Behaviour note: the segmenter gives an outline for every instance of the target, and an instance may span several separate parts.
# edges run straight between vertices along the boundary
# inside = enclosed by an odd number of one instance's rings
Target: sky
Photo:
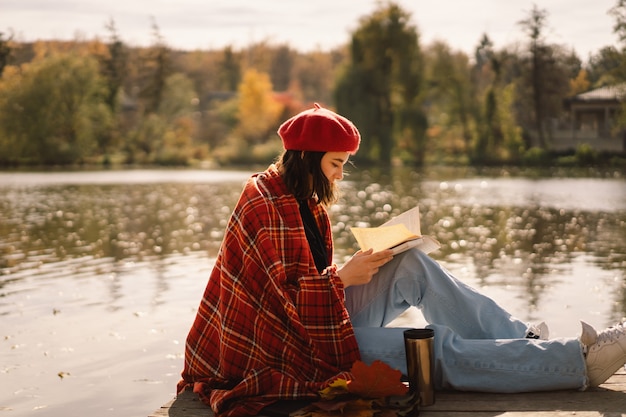
[[[274,44],[287,44],[300,51],[327,50],[348,43],[361,18],[371,14],[377,6],[377,0],[84,0],[0,0],[0,30],[6,39],[11,33],[17,41],[28,41],[53,39],[64,40],[107,38],[106,23],[113,19],[120,38],[127,44],[135,46],[147,46],[154,42],[152,27],[154,21],[167,45],[176,49],[220,49],[228,45],[238,48],[264,41]],[[612,32],[616,20],[607,13],[618,0],[394,0],[401,8],[411,14],[411,23],[417,27],[422,46],[437,40],[445,41],[453,50],[460,50],[472,55],[483,34],[487,33],[497,49],[512,46],[525,41],[526,36],[517,22],[528,17],[534,5],[547,12],[546,41],[573,49],[584,62],[603,47],[618,44],[618,37]]]

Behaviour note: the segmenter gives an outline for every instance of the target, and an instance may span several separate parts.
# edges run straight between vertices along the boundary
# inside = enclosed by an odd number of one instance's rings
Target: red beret
[[[344,117],[315,103],[313,109],[306,110],[285,121],[278,129],[278,133],[286,150],[329,152],[347,152],[353,155],[358,150],[360,141],[360,133],[353,123]]]

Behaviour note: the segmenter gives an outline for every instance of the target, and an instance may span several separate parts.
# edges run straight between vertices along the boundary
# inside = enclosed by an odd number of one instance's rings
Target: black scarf
[[[299,207],[301,216],[304,226],[306,235],[315,263],[317,269],[320,274],[328,266],[327,261],[328,256],[324,240],[318,226],[308,205],[308,201],[299,201]]]

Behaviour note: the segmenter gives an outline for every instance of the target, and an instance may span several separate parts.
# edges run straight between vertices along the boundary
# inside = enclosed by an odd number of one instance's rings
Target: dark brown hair
[[[280,155],[277,161],[277,165],[288,190],[294,195],[297,200],[304,200],[317,196],[318,202],[327,206],[335,202],[338,197],[338,189],[336,185],[328,180],[321,169],[321,161],[326,152],[286,150]]]

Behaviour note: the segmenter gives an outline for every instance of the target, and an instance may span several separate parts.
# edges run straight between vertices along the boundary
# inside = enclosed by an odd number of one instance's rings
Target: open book
[[[421,236],[419,207],[416,207],[401,214],[378,227],[372,228],[351,227],[350,229],[361,249],[365,251],[371,248],[376,252],[381,250],[392,249],[395,255],[405,251],[411,248],[416,247],[427,254],[441,247],[440,242],[429,236]]]

